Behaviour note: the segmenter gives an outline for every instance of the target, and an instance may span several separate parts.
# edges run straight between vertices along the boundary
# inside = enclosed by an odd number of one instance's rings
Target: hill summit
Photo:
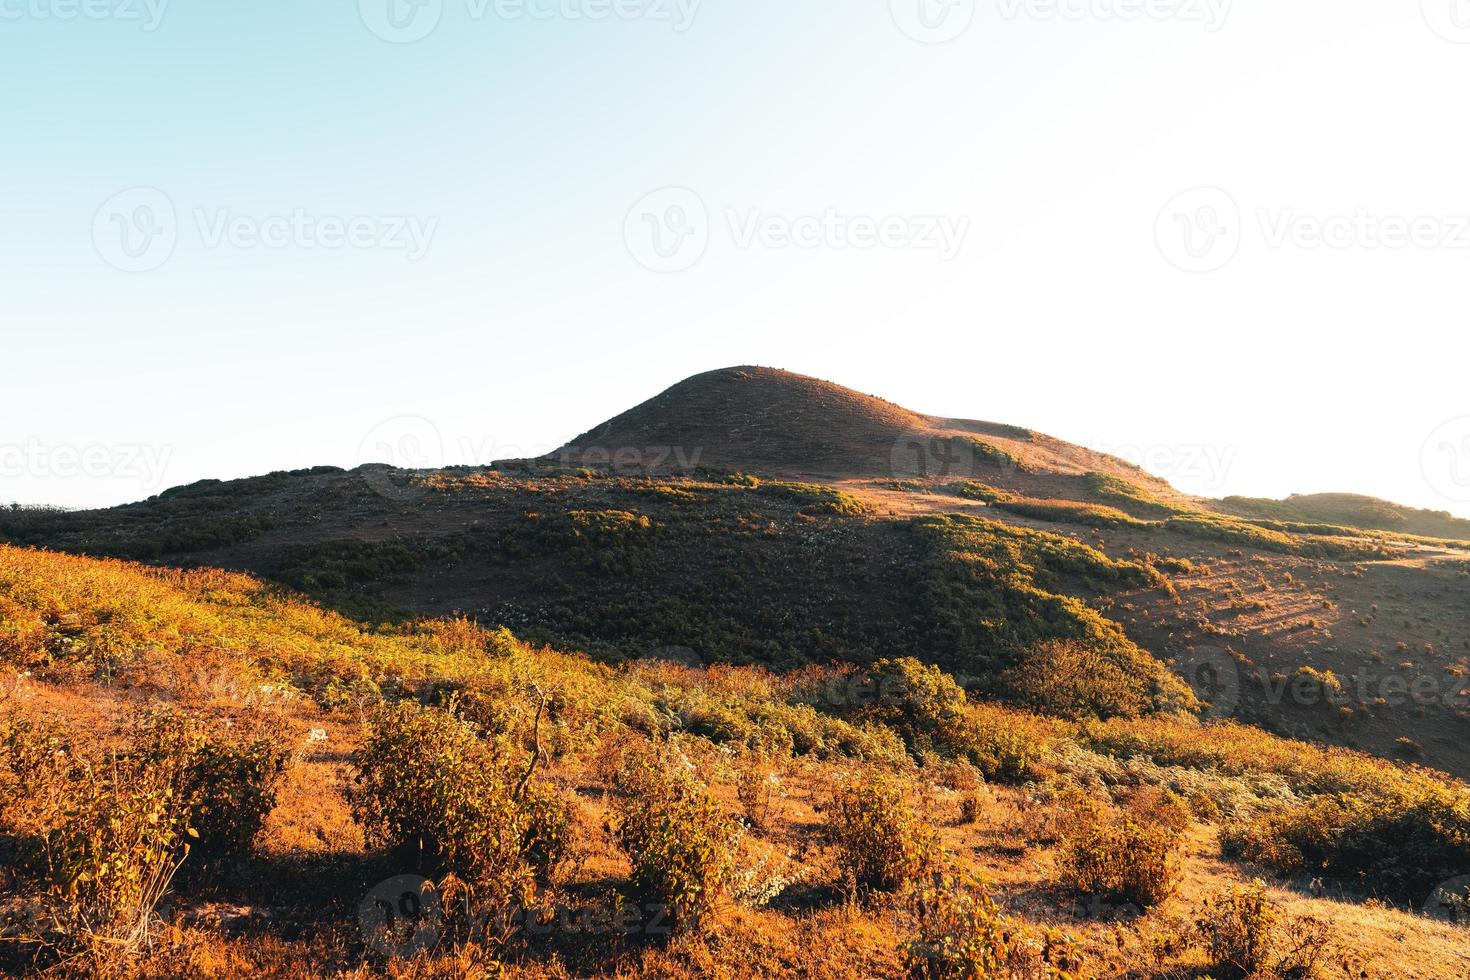
[[[564,462],[595,464],[621,459],[632,465],[659,468],[704,464],[791,475],[900,478],[973,475],[977,465],[1009,466],[1013,473],[1062,474],[1107,473],[1167,490],[1166,486],[1125,461],[1013,425],[927,415],[824,380],[772,368],[741,365],[695,375],[580,436],[555,454]]]

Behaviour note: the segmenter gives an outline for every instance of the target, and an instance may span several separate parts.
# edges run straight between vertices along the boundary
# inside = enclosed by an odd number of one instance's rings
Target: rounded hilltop
[[[697,374],[574,439],[554,455],[564,463],[593,465],[619,458],[662,470],[707,465],[778,474],[836,477],[894,477],[942,475],[942,458],[957,443],[973,454],[976,442],[997,459],[1015,461],[1017,471],[1010,475],[1026,482],[1024,475],[1106,473],[1165,490],[1167,486],[1120,460],[1013,425],[931,416],[828,381],[780,369],[746,365]],[[914,467],[917,457],[932,457],[918,466]]]
[[[821,472],[866,472],[888,460],[895,442],[908,432],[928,428],[927,419],[895,404],[822,380],[774,368],[738,366],[697,374],[575,439],[559,453],[574,460],[603,453],[636,451],[652,455],[671,450],[682,454],[685,462],[784,470],[793,468]]]

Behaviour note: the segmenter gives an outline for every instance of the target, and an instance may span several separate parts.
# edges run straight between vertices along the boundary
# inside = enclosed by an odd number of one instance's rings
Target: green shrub
[[[1146,909],[1166,899],[1177,888],[1178,870],[1175,852],[1180,836],[1176,829],[1150,819],[1147,814],[1102,808],[1079,813],[1064,836],[1058,859],[1061,882],[1081,894],[1109,901],[1127,902]]]
[[[907,803],[902,786],[895,780],[878,776],[868,776],[846,782],[838,787],[831,808],[832,814],[828,829],[837,851],[838,864],[846,879],[860,892],[895,892],[924,874],[933,862],[937,845],[932,833]]]
[[[1164,525],[1171,532],[1188,536],[1277,553],[1338,560],[1372,560],[1392,557],[1392,552],[1377,544],[1361,543],[1317,536],[1296,536],[1233,517],[1202,512],[1185,512],[1169,518]]]
[[[687,759],[670,746],[633,752],[616,773],[615,836],[632,864],[631,888],[641,910],[675,930],[686,931],[697,928],[729,883],[733,868],[733,853],[740,834],[739,825],[722,808],[692,771]]]
[[[382,707],[371,721],[367,738],[354,757],[358,777],[349,795],[354,816],[363,827],[369,846],[385,848],[401,864],[431,877],[453,874],[471,888],[480,908],[512,909],[527,901],[533,875],[531,861],[534,853],[542,867],[555,864],[562,822],[540,788],[528,800],[518,797],[508,762],[467,722],[447,712],[408,702]]]
[[[781,795],[780,755],[769,751],[747,751],[736,760],[736,794],[748,822],[753,827],[763,829],[771,815],[774,805]]]
[[[1003,914],[980,884],[953,872],[935,873],[917,884],[909,901],[914,934],[900,947],[904,971],[911,980],[981,980],[993,977],[1025,977],[1034,980],[1065,980],[1076,975],[1083,962],[1075,941],[1051,930],[1034,937],[1027,928]]]
[[[1165,518],[1184,512],[1183,508],[1170,503],[1140,486],[1119,477],[1097,473],[1092,473],[1083,478],[1083,486],[1092,498],[1121,508],[1137,517],[1156,518]]]
[[[949,492],[960,497],[993,505],[1004,503],[1016,499],[1009,493],[976,481],[963,481],[952,484],[947,487]]]
[[[183,867],[202,869],[234,864],[247,855],[263,820],[275,803],[275,785],[283,767],[284,754],[264,739],[239,740],[171,710],[146,713],[132,728],[125,750],[106,754],[70,751],[54,730],[24,722],[6,724],[3,741],[10,754],[0,781],[0,831],[42,841],[50,893],[65,903],[56,912],[68,942],[129,953],[148,937],[156,908]]]
[[[1116,561],[1073,539],[972,517],[946,515],[919,517],[912,523],[927,557],[922,583],[925,608],[934,624],[942,662],[1004,692],[1007,684],[1034,691],[1039,679],[1028,683],[1017,671],[1038,644],[1053,640],[1074,642],[1110,667],[1095,691],[1078,699],[1102,716],[1193,710],[1199,704],[1187,686],[1167,667],[1131,641],[1121,627],[1073,596],[1060,593],[1065,579],[1081,585],[1120,587],[1163,587],[1166,581],[1156,570],[1140,564]]]
[[[156,910],[188,854],[190,841],[187,757],[174,757],[144,767],[122,759],[116,765],[104,760],[81,761],[69,775],[67,820],[49,834],[47,849],[56,890],[65,902],[66,933],[83,944],[115,945],[128,952],[136,949],[148,936]]]
[[[1025,471],[1024,462],[1016,455],[988,442],[974,438],[966,440],[978,463],[1001,469],[1008,472]]]
[[[1301,874],[1330,879],[1402,902],[1419,902],[1439,880],[1470,872],[1470,797],[1432,784],[1386,785],[1380,789],[1364,788],[1351,793],[1334,792],[1318,796],[1301,803],[1278,806],[1250,820],[1228,828],[1221,839],[1227,854],[1288,874]]]
[[[1012,700],[1031,709],[1069,718],[1104,717],[1115,715],[1134,717],[1148,713],[1155,704],[1155,692],[1142,686],[1126,667],[1096,648],[1074,640],[1048,640],[1037,644],[1023,653],[1017,662],[1002,674],[1001,688]]]
[[[186,760],[187,774],[182,790],[188,807],[187,825],[193,839],[187,871],[197,868],[216,869],[231,866],[250,853],[253,842],[276,801],[276,790],[286,764],[286,752],[266,737],[230,739],[212,735],[197,722],[177,713],[161,712],[145,716],[134,737],[136,764],[146,769],[166,768],[176,760]]]
[[[861,689],[871,693],[873,701],[859,712],[865,719],[890,727],[899,733],[911,753],[917,757],[928,750],[952,754],[955,747],[954,741],[967,705],[966,693],[952,678],[937,667],[927,666],[912,657],[877,661],[867,672]]]
[[[572,812],[566,798],[544,782],[533,780],[527,783],[520,802],[524,814],[525,824],[522,848],[525,859],[541,880],[548,881],[568,855],[573,832]]]
[[[869,509],[861,500],[840,490],[816,484],[774,482],[759,485],[757,492],[798,502],[801,512],[812,514],[862,515]]]
[[[1065,500],[1027,499],[1013,499],[994,501],[994,506],[1011,513],[1043,521],[1101,528],[1132,527],[1145,527],[1145,523],[1114,507]]]

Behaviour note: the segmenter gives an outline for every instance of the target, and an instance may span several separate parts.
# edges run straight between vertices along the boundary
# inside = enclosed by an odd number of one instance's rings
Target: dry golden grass
[[[614,669],[453,621],[371,631],[242,575],[175,572],[0,547],[0,715],[61,720],[78,751],[116,748],[142,704],[167,701],[220,724],[267,725],[290,750],[290,761],[251,858],[205,887],[179,885],[162,905],[148,946],[103,963],[68,961],[42,949],[0,948],[10,971],[131,976],[555,977],[901,977],[920,923],[984,923],[963,903],[920,921],[908,889],[853,896],[832,831],[839,787],[875,777],[898,786],[949,862],[981,882],[1003,916],[1038,944],[1051,929],[1074,937],[1083,977],[1201,976],[1213,968],[1193,922],[1204,902],[1264,872],[1221,857],[1220,835],[1272,809],[1338,793],[1369,801],[1425,792],[1463,807],[1465,788],[1436,774],[1278,738],[1244,726],[1205,726],[1176,718],[1067,722],[940,695],[930,702],[895,696],[885,711],[812,693],[853,690],[841,674],[637,663]],[[571,852],[539,894],[537,928],[525,928],[493,961],[476,942],[388,961],[363,946],[356,905],[373,885],[404,870],[368,846],[347,802],[372,707],[407,696],[435,705],[460,704],[463,716],[526,758],[538,740],[546,754],[535,775],[571,801]],[[664,940],[596,927],[601,915],[631,894],[632,863],[615,836],[629,805],[615,781],[620,758],[651,742],[675,746],[726,820],[749,813],[723,887],[697,928]],[[1174,852],[1177,888],[1142,915],[1065,886],[1071,799],[1156,812],[1159,786],[1190,800],[1194,815]],[[1339,884],[1315,895],[1277,883],[1266,890],[1285,915],[1313,916],[1331,925],[1333,946],[1322,976],[1353,976],[1361,960],[1375,977],[1452,977],[1470,971],[1470,933],[1377,903]],[[24,899],[33,883],[13,869],[4,883],[8,904]],[[930,755],[903,748],[927,731]],[[970,754],[996,779],[980,785]],[[536,724],[538,690],[548,698],[545,716]]]

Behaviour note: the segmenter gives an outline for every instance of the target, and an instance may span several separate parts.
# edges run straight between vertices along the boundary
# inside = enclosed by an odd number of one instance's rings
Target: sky
[[[1470,303],[1470,126],[1470,1],[1456,0],[324,0],[230,4],[197,0],[0,0],[0,501],[99,507],[198,480],[386,458],[405,464],[477,463],[547,451],[690,374],[755,363],[823,377],[928,413],[1015,423],[1135,460],[1189,492],[1213,495],[1357,491],[1470,517]]]

